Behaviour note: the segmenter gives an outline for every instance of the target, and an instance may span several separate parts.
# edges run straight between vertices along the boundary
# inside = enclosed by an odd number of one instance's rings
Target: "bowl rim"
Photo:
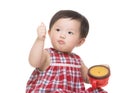
[[[95,66],[91,66],[88,70],[88,76],[92,78],[99,79],[104,79],[109,77],[110,75],[110,71],[109,67],[108,67],[104,65],[93,65]],[[90,71],[92,68],[97,67],[97,66],[106,68],[108,71],[109,72],[105,75],[103,76],[95,76],[90,73]]]

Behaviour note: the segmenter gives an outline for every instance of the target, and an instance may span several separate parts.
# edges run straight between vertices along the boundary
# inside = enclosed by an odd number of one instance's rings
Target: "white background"
[[[37,35],[36,32],[37,26],[42,22],[46,23],[47,29],[48,31],[48,28],[49,22],[54,13],[55,13],[59,10],[64,9],[69,9],[77,11],[81,13],[86,16],[89,21],[90,25],[90,31],[87,38],[85,44],[80,47],[75,49],[74,52],[78,53],[82,58],[87,66],[89,67],[93,65],[100,64],[110,64],[111,74],[109,81],[109,84],[105,87],[103,88],[106,90],[110,93],[118,93],[119,89],[119,81],[120,77],[119,73],[120,69],[119,63],[120,61],[119,57],[120,53],[120,40],[119,32],[120,34],[120,10],[119,12],[120,7],[119,0],[58,0],[4,0],[0,0],[0,93],[25,93],[25,91],[26,83],[30,75],[34,69],[29,65],[28,61],[28,57],[30,49],[32,46]],[[50,47],[51,45],[50,44],[49,37],[47,37],[45,47]],[[86,85],[87,88],[91,85]]]

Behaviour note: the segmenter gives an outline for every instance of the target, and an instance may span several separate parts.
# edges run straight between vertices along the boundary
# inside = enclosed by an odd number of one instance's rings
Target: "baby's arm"
[[[86,65],[82,62],[81,63],[82,76],[84,80],[85,83],[89,83],[88,73],[88,69]]]
[[[44,49],[44,44],[46,33],[46,28],[44,24],[42,22],[41,24],[38,28],[37,30],[37,34],[38,36],[31,49],[29,56],[29,62],[33,67],[40,68],[42,70],[47,69],[45,68],[49,65],[48,60],[49,55],[47,51],[45,50]]]

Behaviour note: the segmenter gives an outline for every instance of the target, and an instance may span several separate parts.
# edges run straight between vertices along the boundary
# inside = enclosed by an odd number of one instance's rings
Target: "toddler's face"
[[[68,18],[62,18],[57,21],[55,23],[49,32],[50,37],[53,47],[58,50],[64,52],[70,52],[72,51],[74,47],[79,45],[81,41],[80,34],[80,23],[79,21]]]

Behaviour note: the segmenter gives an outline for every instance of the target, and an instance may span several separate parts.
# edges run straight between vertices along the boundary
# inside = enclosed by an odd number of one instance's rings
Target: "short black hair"
[[[80,32],[80,37],[82,38],[86,38],[87,35],[89,31],[89,23],[85,16],[84,16],[81,14],[75,11],[71,10],[61,10],[59,11],[55,14],[54,15],[50,21],[49,28],[50,29],[51,29],[55,22],[59,20],[61,18],[71,18],[71,19],[79,21],[81,25]]]

